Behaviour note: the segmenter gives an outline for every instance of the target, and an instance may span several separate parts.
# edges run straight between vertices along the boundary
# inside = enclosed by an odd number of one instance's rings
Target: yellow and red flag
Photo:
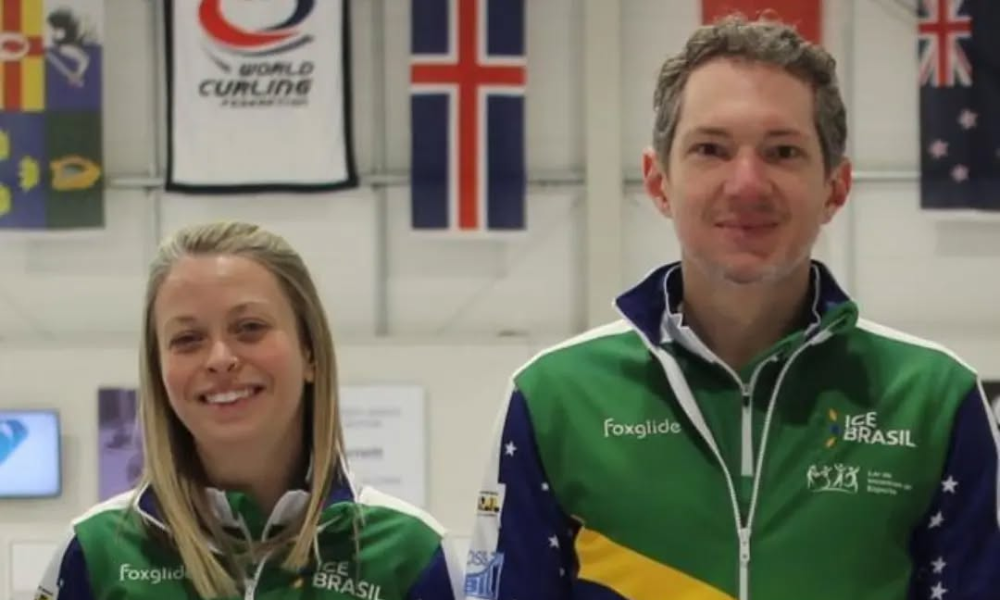
[[[43,2],[39,0],[0,0],[0,58],[2,65],[0,72],[0,86],[3,92],[0,102],[0,110],[9,111],[35,112],[44,110],[45,86],[43,32]]]

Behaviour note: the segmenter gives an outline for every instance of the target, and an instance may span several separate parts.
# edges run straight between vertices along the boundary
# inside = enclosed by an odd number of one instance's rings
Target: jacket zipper
[[[244,580],[245,585],[244,600],[254,600],[256,596],[256,590],[258,586],[267,562],[271,557],[273,551],[264,554],[257,565],[253,576]],[[266,541],[272,525],[270,516],[261,535],[261,540]]]
[[[753,487],[751,495],[751,501],[746,520],[742,518],[734,480],[702,415],[684,375],[676,361],[668,352],[654,345],[650,345],[664,370],[670,384],[682,407],[713,452],[725,475],[732,504],[739,543],[739,600],[750,600],[749,589],[749,566],[751,558],[751,535],[759,488],[761,470],[765,453],[767,439],[775,405],[782,384],[790,366],[803,350],[827,338],[829,333],[825,331],[818,334],[795,350],[783,366],[775,383],[768,406],[761,438],[761,447],[757,457],[756,469],[753,475]],[[719,361],[740,383],[741,391],[746,398],[746,387],[731,368]],[[750,393],[760,369],[768,361],[764,361],[757,368],[751,378]],[[744,437],[744,452],[746,451],[748,438]],[[748,416],[748,408],[744,408],[744,417]],[[746,420],[743,427],[746,434]]]
[[[761,445],[757,458],[756,473],[753,479],[753,488],[751,494],[751,501],[745,526],[741,532],[740,543],[740,600],[749,600],[749,580],[750,540],[756,509],[761,479],[760,475],[765,454],[770,427],[779,392],[790,367],[798,356],[805,350],[811,346],[819,343],[829,337],[829,330],[824,330],[797,348],[782,367],[776,380],[768,404],[761,436]]]
[[[753,394],[759,376],[765,366],[778,360],[778,355],[773,355],[759,363],[751,375],[749,384],[743,382],[737,373],[725,363],[718,363],[727,371],[737,384],[741,392],[741,419],[742,423],[741,466],[741,476],[754,476],[754,456],[752,436],[753,432],[752,423],[752,402]]]
[[[753,431],[752,419],[753,395],[758,379],[764,367],[779,359],[776,354],[760,362],[751,374],[750,383],[745,383],[733,369],[723,362],[718,363],[734,378],[741,392],[741,419],[742,423],[741,466],[741,478],[738,485],[743,486],[742,477],[753,477],[756,484],[754,464]],[[750,542],[752,519],[752,511],[749,509],[745,521],[739,507],[739,497],[736,492],[736,481],[731,483],[737,519],[739,544],[739,596],[741,600],[747,600],[749,596],[749,578]]]
[[[749,600],[749,573],[750,551],[750,530],[749,525],[739,528],[739,562],[740,566],[739,577],[739,596],[740,600]]]

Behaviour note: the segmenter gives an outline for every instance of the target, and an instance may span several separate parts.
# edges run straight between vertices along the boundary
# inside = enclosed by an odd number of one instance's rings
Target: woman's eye
[[[183,348],[192,346],[198,342],[200,338],[197,334],[182,334],[172,338],[170,342],[170,346],[173,347]]]
[[[249,321],[240,323],[237,328],[237,331],[242,334],[253,334],[262,332],[266,329],[266,325],[262,323],[253,321]]]

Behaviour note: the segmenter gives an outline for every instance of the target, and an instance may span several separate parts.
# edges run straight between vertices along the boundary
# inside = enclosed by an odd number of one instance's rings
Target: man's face
[[[850,167],[846,160],[826,175],[821,147],[814,121],[814,93],[807,84],[776,67],[717,58],[692,71],[683,94],[681,112],[665,170],[649,149],[643,159],[646,188],[661,212],[673,220],[685,260],[711,277],[742,284],[781,281],[808,260],[821,226],[829,221],[845,202],[850,185]]]

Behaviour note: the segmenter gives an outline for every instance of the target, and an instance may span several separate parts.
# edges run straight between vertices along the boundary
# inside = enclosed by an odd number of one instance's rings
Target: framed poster
[[[367,484],[422,508],[426,508],[426,469],[425,402],[423,389],[417,386],[405,385],[371,385],[367,386],[345,386],[341,392],[341,416],[345,439],[347,461],[359,484]]]
[[[143,461],[140,434],[137,418],[136,390],[129,388],[115,388],[110,387],[98,389],[98,482],[99,500],[102,501],[132,488],[141,476]]]

